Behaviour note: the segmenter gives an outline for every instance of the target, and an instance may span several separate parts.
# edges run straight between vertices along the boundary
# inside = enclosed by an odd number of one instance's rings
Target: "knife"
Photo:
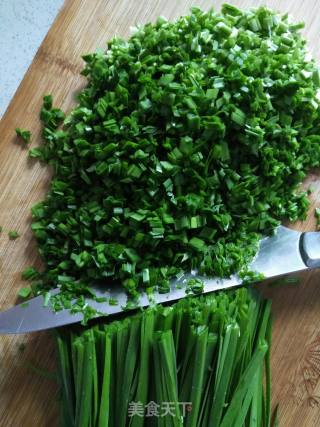
[[[300,232],[289,229],[283,226],[278,226],[273,236],[263,238],[260,242],[258,254],[249,266],[249,270],[262,273],[265,278],[273,278],[291,273],[320,267],[320,232]],[[29,300],[27,303],[17,305],[0,313],[0,334],[14,334],[34,332],[79,322],[84,318],[82,313],[73,314],[67,309],[55,312],[49,306],[44,306],[44,299],[42,295]],[[187,296],[186,289],[188,278],[200,278],[204,284],[203,294],[239,286],[243,283],[237,274],[227,278],[213,278],[200,276],[195,273],[188,273],[177,279],[170,280],[170,292],[163,294],[155,292],[152,297],[152,302],[146,293],[142,293],[139,300],[138,307],[145,307],[153,303],[164,303],[178,300]],[[96,317],[114,315],[123,311],[123,307],[127,305],[128,297],[124,290],[117,287],[107,289],[99,287],[92,287],[97,297],[112,298],[118,301],[118,305],[111,305],[107,302],[100,302],[87,298],[85,302],[100,313]],[[56,288],[50,293],[53,295],[58,293],[60,289]]]

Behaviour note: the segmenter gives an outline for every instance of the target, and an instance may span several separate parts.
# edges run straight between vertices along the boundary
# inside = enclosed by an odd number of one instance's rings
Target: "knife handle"
[[[320,268],[320,232],[306,232],[301,235],[300,245],[300,249],[301,255],[307,267],[312,268]]]

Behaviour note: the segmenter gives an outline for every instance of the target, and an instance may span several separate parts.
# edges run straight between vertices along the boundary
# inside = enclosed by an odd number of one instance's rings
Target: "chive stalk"
[[[243,288],[236,291],[186,298],[169,307],[159,305],[114,321],[101,321],[94,326],[80,326],[57,332],[57,354],[59,362],[61,397],[61,417],[63,426],[84,427],[205,427],[214,425],[218,427],[239,427],[270,426],[270,344],[271,338],[270,303],[262,300],[257,294]]]

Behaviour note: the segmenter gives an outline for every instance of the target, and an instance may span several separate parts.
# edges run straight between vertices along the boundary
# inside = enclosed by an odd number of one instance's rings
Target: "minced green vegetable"
[[[22,279],[25,280],[32,280],[38,278],[40,274],[34,267],[27,267],[21,274]]]
[[[20,237],[19,233],[17,231],[13,230],[11,231],[10,232],[9,230],[8,235],[11,240],[14,240],[18,238],[19,237]]]
[[[27,298],[32,294],[32,290],[31,287],[24,287],[20,289],[18,293],[18,296],[22,298]]]
[[[221,427],[270,426],[270,344],[271,338],[270,303],[262,300],[243,288],[238,291],[184,299],[170,307],[157,306],[119,321],[100,323],[95,327],[57,331],[58,356],[61,390],[61,425],[79,427],[99,426],[110,427],[183,427]]]
[[[196,278],[192,278],[188,280],[186,286],[186,292],[189,293],[199,294],[203,292],[204,286],[203,280]]]
[[[27,130],[20,128],[16,128],[16,135],[20,138],[26,143],[29,143],[31,138],[31,132],[28,130]]]
[[[41,114],[44,144],[30,151],[30,155],[49,163],[55,172],[47,198],[33,208],[33,230],[47,267],[43,279],[46,288],[60,285],[64,293],[82,294],[84,288],[94,282],[119,282],[132,295],[136,295],[139,287],[147,288],[157,286],[164,291],[168,290],[168,279],[184,271],[195,269],[204,275],[227,276],[237,271],[244,271],[256,252],[260,236],[271,233],[283,219],[295,220],[305,218],[308,202],[306,194],[297,190],[309,168],[320,165],[319,72],[314,62],[307,59],[305,41],[300,34],[301,25],[291,24],[286,15],[281,16],[264,7],[254,10],[244,11],[224,4],[221,13],[192,9],[191,14],[172,23],[160,17],[157,22],[137,29],[128,41],[116,38],[109,42],[107,51],[85,55],[86,66],[83,73],[88,79],[88,86],[78,95],[78,104],[66,118],[60,110],[52,107],[52,96],[45,96]]]

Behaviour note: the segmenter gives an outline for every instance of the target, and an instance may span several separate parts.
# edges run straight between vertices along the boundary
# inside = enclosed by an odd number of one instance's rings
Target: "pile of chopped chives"
[[[58,357],[60,370],[62,426],[87,427],[142,427],[146,426],[161,427],[219,427],[270,426],[270,341],[271,337],[270,304],[243,288],[237,291],[187,298],[171,306],[151,308],[124,319],[111,322],[106,321],[90,327],[57,331]]]
[[[140,288],[158,287],[162,291],[167,291],[170,278],[195,268],[202,274],[225,277],[236,271],[244,270],[256,252],[260,236],[269,234],[282,219],[296,220],[305,216],[308,203],[306,194],[296,190],[310,168],[320,164],[319,73],[316,64],[307,58],[305,42],[300,33],[301,25],[291,23],[287,15],[281,16],[266,8],[243,11],[229,5],[223,5],[221,13],[192,9],[191,14],[171,23],[160,17],[155,24],[148,24],[140,28],[126,41],[115,37],[108,45],[108,51],[85,55],[86,66],[83,73],[88,79],[88,86],[78,95],[78,104],[66,118],[60,110],[52,107],[52,98],[46,95],[42,111],[44,145],[30,151],[30,156],[40,158],[52,166],[54,174],[49,192],[44,201],[33,207],[33,228],[46,269],[38,289],[60,286],[66,299],[83,295],[91,283],[119,283],[134,297]]]

